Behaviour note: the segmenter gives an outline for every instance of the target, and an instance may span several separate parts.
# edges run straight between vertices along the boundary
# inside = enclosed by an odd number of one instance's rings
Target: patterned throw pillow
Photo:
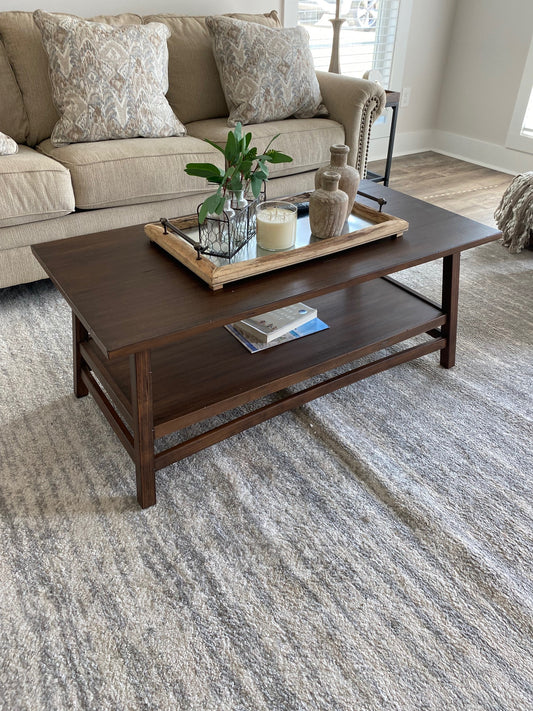
[[[0,156],[12,155],[18,152],[18,146],[16,142],[11,138],[4,133],[0,132]]]
[[[53,95],[60,117],[52,132],[51,140],[54,145],[135,137],[161,137],[186,135],[186,130],[174,114],[165,97],[168,87],[168,57],[167,40],[170,34],[168,28],[162,24],[112,26],[37,10],[34,14],[35,21],[41,32],[44,47],[48,55]]]
[[[290,117],[309,118],[318,115],[327,115],[327,109],[323,104],[309,46],[309,36],[303,27],[285,28],[271,28],[226,17],[206,17],[206,23],[214,41],[214,53],[230,114],[228,124],[233,127],[238,121],[245,124],[266,122]]]

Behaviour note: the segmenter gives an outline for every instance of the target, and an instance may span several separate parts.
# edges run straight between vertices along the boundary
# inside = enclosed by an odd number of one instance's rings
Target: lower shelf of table
[[[443,312],[427,301],[387,279],[377,279],[312,299],[307,302],[317,308],[319,317],[329,325],[329,329],[252,355],[224,328],[217,328],[153,352],[152,363],[154,434],[159,437],[284,388],[386,347],[441,326],[446,321]],[[132,427],[129,358],[107,361],[90,339],[81,347],[84,358],[103,385],[127,425]]]

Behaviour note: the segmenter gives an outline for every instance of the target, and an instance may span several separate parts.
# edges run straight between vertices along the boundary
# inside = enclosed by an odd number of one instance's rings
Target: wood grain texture
[[[162,468],[224,439],[310,401],[375,374],[422,356],[437,351],[443,347],[444,339],[439,337],[434,340],[417,345],[352,369],[347,372],[332,377],[243,415],[157,454],[155,458],[155,465],[157,469]]]
[[[155,470],[280,412],[368,375],[440,349],[442,366],[454,365],[460,251],[497,239],[499,231],[371,182],[363,191],[386,199],[390,213],[380,216],[386,226],[388,215],[403,214],[413,226],[402,239],[375,241],[233,282],[219,292],[213,291],[192,272],[149,241],[142,226],[36,245],[32,249],[73,309],[75,387],[81,394],[86,386],[135,462],[138,501],[143,509],[156,503]],[[305,299],[319,310],[330,329],[306,337],[305,342],[293,341],[251,356],[221,325]],[[220,427],[154,455],[154,439],[315,377],[322,376],[322,384],[305,388],[297,396],[285,394],[272,406],[238,417]],[[411,290],[381,277],[443,257],[442,309]],[[426,343],[382,358],[340,377],[327,377],[327,371],[424,333],[430,338]],[[133,437],[119,415],[133,429]],[[333,240],[316,243],[327,247]]]
[[[446,341],[446,347],[441,351],[440,364],[447,369],[455,365],[458,310],[459,284],[460,268],[460,252],[446,257],[443,261],[442,294],[442,308],[446,315],[446,322],[443,327],[442,331]]]
[[[88,334],[85,328],[74,313],[72,315],[73,343],[73,367],[74,393],[77,398],[82,398],[89,394],[86,384],[82,381],[82,359],[80,349],[82,343],[87,340]]]
[[[508,174],[434,152],[428,151],[393,158],[389,186],[395,189],[488,225],[495,226],[494,212],[514,175]],[[385,168],[385,160],[369,162],[368,169],[381,175]]]
[[[156,504],[156,498],[154,460],[153,404],[152,387],[151,357],[149,351],[141,351],[129,357],[133,415],[134,443],[134,451],[137,485],[137,499],[142,509]]]
[[[497,230],[379,185],[363,183],[364,192],[387,199],[388,214],[400,215],[409,222],[410,228],[401,239],[372,242],[253,278],[235,282],[220,292],[214,292],[189,270],[148,240],[142,226],[126,228],[34,245],[32,250],[98,346],[108,358],[120,357],[140,350],[157,348],[228,323],[385,275],[491,241],[500,235]]]
[[[313,299],[308,303],[318,309],[321,317],[329,326],[329,330],[305,337],[305,348],[299,340],[252,355],[225,329],[217,328],[152,352],[153,403],[155,436],[159,437],[196,422],[272,393],[372,352],[380,345],[385,347],[442,325],[445,319],[439,307],[431,304],[389,280],[379,279]],[[105,382],[114,384],[113,392],[124,392],[129,401],[129,358],[105,360],[94,345],[89,344],[84,352]]]

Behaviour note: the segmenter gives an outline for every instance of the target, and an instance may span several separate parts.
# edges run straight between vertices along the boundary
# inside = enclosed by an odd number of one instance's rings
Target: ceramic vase
[[[348,197],[346,193],[338,188],[340,177],[339,173],[332,171],[324,171],[321,180],[322,187],[311,193],[309,203],[309,218],[312,235],[321,239],[337,236],[341,234],[345,221],[348,202]]]
[[[330,147],[330,162],[329,166],[323,167],[318,170],[315,175],[315,188],[321,188],[322,177],[326,171],[333,171],[340,174],[339,189],[345,192],[348,196],[348,201],[345,219],[347,219],[351,212],[356,196],[360,181],[360,176],[358,171],[354,168],[347,165],[347,159],[350,148],[343,144],[335,144]]]

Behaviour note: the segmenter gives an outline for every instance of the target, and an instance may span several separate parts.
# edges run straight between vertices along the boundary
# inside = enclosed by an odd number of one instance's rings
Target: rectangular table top
[[[496,229],[369,181],[363,181],[360,188],[364,191],[387,200],[384,211],[409,221],[409,230],[399,239],[385,239],[315,260],[230,284],[215,292],[185,267],[149,241],[141,225],[33,245],[33,253],[105,355],[111,358],[133,353],[142,349],[159,347],[196,333],[256,314],[397,271],[474,247],[498,238],[500,234]],[[358,200],[375,208],[375,203],[359,196]]]

